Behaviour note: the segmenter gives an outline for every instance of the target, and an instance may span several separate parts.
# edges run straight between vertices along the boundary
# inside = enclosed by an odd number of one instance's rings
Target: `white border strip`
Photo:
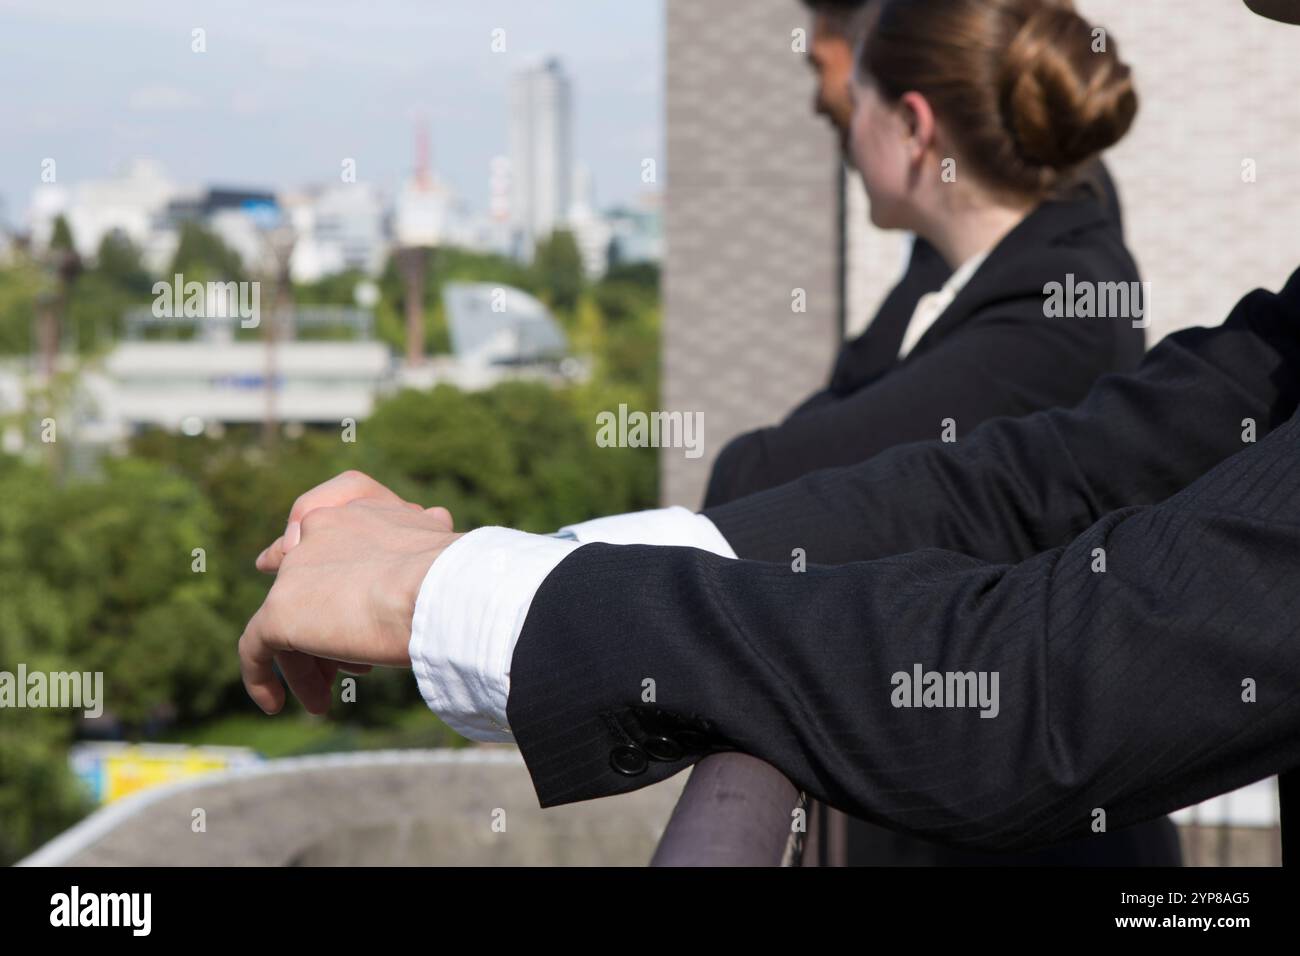
[[[225,771],[218,771],[150,788],[102,807],[19,862],[15,866],[59,866],[103,838],[110,832],[154,804],[178,793],[267,776],[326,769],[405,765],[424,766],[457,764],[466,765],[523,765],[522,755],[515,749],[468,748],[454,749],[361,751],[275,759]]]

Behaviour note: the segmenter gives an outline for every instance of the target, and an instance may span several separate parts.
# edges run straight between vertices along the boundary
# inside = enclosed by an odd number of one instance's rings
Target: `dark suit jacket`
[[[896,356],[920,296],[940,288],[952,271],[931,244],[918,237],[905,275],[891,291],[865,331],[840,349],[828,387],[804,400],[782,424],[737,436],[723,449],[713,466],[705,500],[706,508],[784,483],[816,469],[856,463],[898,443],[938,437],[941,419],[951,416],[968,429],[995,415],[1017,415],[1080,401],[1100,373],[1135,369],[1145,348],[1143,334],[1128,321],[1044,322],[1044,286],[1073,274],[1077,282],[1138,281],[1138,271],[1123,242],[1114,186],[1099,163],[1096,178],[1071,189],[1068,199],[1045,202],[1000,242],[950,306],[901,363]]]
[[[928,443],[896,448],[853,468],[827,471],[709,513],[746,561],[731,561],[691,549],[587,545],[567,556],[537,591],[513,657],[508,716],[543,807],[635,789],[673,775],[713,749],[736,749],[769,761],[800,787],[837,808],[934,839],[988,850],[1030,848],[1090,835],[1103,810],[1107,830],[1145,820],[1300,764],[1300,642],[1295,638],[1300,557],[1300,421],[1293,420],[1300,383],[1300,271],[1278,296],[1258,291],[1244,298],[1221,328],[1189,330],[1166,339],[1132,376],[1107,376],[1077,408],[993,421],[954,444]],[[893,707],[893,675],[920,663],[927,671],[999,673],[1001,704],[994,720],[962,708]],[[808,549],[808,569],[792,572],[793,547]],[[1242,420],[1252,419],[1262,442],[1244,445]],[[646,678],[654,680],[655,703],[641,699]]]
[[[1079,281],[1137,281],[1137,271],[1123,245],[1118,200],[1104,166],[1098,165],[1098,180],[1073,189],[1067,202],[1046,203],[1000,243],[969,284],[903,362],[897,353],[920,296],[940,288],[952,272],[931,244],[918,237],[906,271],[864,333],[841,348],[828,387],[803,402],[782,425],[738,436],[723,450],[712,471],[705,505],[718,505],[820,468],[860,460],[896,443],[935,436],[942,418],[953,414],[961,427],[972,428],[997,414],[1020,414],[1080,400],[1101,373],[1136,369],[1145,339],[1129,320],[1093,320],[1093,325],[1047,321],[1043,315],[1043,286],[1072,272]],[[1181,861],[1176,832],[1170,821],[1157,821],[1082,844],[1059,847],[1028,857],[1004,857],[999,863],[1143,865],[1176,865]],[[851,818],[847,824],[848,863],[962,865],[990,863],[989,857],[913,839]]]

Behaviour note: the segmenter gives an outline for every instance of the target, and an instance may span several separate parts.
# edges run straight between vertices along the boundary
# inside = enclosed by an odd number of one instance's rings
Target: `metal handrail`
[[[796,811],[804,808],[805,797],[785,776],[769,764],[746,754],[731,752],[707,756],[696,765],[679,798],[652,859],[650,866],[799,866],[802,855],[804,831],[793,825]]]

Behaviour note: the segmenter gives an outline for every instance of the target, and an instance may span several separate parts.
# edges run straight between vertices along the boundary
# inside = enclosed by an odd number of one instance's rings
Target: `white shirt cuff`
[[[581,544],[600,542],[615,544],[640,544],[691,547],[734,559],[738,556],[714,524],[706,517],[679,506],[674,506],[595,519],[562,528],[561,533],[568,533]]]
[[[468,533],[451,545],[433,562],[422,584],[413,615],[409,653],[419,689],[429,707],[452,728],[469,739],[491,742],[513,742],[506,715],[512,655],[534,595],[547,575],[580,544],[498,527],[485,527]]]

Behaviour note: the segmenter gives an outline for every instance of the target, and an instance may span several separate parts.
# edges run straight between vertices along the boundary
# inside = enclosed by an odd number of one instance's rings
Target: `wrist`
[[[391,574],[377,582],[381,590],[378,603],[380,624],[385,634],[390,635],[402,663],[409,666],[408,646],[410,642],[412,623],[416,605],[422,586],[433,564],[444,551],[462,537],[465,533],[438,533],[427,547],[403,557]]]

